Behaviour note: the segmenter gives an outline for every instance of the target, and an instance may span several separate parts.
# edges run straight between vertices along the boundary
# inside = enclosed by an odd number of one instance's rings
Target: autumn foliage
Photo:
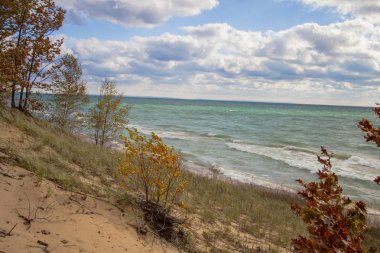
[[[3,92],[9,92],[11,97],[11,106],[22,111],[26,111],[39,105],[39,101],[37,101],[31,96],[33,90],[49,90],[50,86],[48,80],[53,69],[54,61],[60,53],[60,48],[63,42],[63,39],[53,39],[52,34],[61,27],[64,19],[65,11],[56,5],[53,0],[4,0],[1,6],[1,13],[0,24],[1,28],[0,39],[1,46],[0,55],[0,72],[1,76],[0,81],[0,90]]]
[[[173,148],[166,145],[158,135],[152,133],[150,139],[142,135],[135,129],[128,129],[129,134],[129,138],[124,138],[125,144],[125,155],[120,164],[119,169],[120,174],[124,177],[127,182],[127,186],[141,193],[144,197],[145,201],[153,203],[162,207],[168,212],[174,205],[181,206],[180,196],[185,190],[186,183],[181,176],[182,162],[181,156]]]
[[[378,146],[376,147],[380,147],[380,127],[374,127],[372,123],[368,120],[363,118],[361,122],[359,122],[358,126],[362,131],[365,135],[364,138],[365,138],[367,142],[373,142]],[[377,107],[373,109],[378,119],[379,117],[380,119],[380,106]],[[375,180],[376,183],[380,185],[380,176],[378,176]]]
[[[366,206],[362,201],[354,202],[347,197],[342,196],[342,188],[339,184],[337,175],[331,170],[332,166],[331,161],[333,154],[328,153],[326,149],[322,148],[322,156],[318,156],[318,160],[324,167],[316,173],[320,181],[307,183],[301,180],[297,181],[305,188],[298,193],[306,202],[305,206],[301,207],[296,204],[292,204],[292,209],[307,225],[309,237],[300,236],[292,241],[293,247],[295,252],[327,252],[331,253],[340,252],[348,253],[361,252],[366,252],[361,244],[364,238],[364,235],[367,230],[366,219]]]

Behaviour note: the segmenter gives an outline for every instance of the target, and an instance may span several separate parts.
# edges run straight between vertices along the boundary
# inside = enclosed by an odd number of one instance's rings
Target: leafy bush
[[[342,196],[342,188],[339,184],[337,175],[331,170],[332,166],[331,162],[332,154],[328,153],[326,149],[322,148],[322,157],[318,156],[318,160],[324,167],[316,173],[320,181],[307,183],[301,180],[297,181],[305,188],[298,193],[306,202],[305,206],[301,207],[295,203],[291,206],[296,215],[301,217],[308,227],[309,237],[300,236],[292,241],[294,250],[296,252],[365,252],[362,243],[364,235],[367,230],[366,219],[366,205],[361,201],[357,202],[353,202],[347,197]],[[370,252],[374,252],[373,248]]]
[[[161,138],[154,133],[151,134],[151,138],[147,138],[141,134],[135,129],[132,130],[128,129],[129,134],[129,138],[124,138],[125,144],[125,155],[119,166],[119,171],[126,180],[128,185],[144,195],[146,202],[150,202],[159,205],[169,212],[174,205],[183,206],[179,199],[181,194],[185,189],[186,183],[181,176],[182,166],[182,160],[180,155],[175,151],[173,147],[169,147],[163,142]]]
[[[358,126],[362,131],[365,135],[364,138],[365,138],[367,142],[373,142],[378,146],[376,147],[380,147],[380,127],[374,127],[372,123],[366,119],[362,119],[361,123],[360,121],[358,125]],[[378,119],[379,117],[380,119],[380,106],[377,107],[373,109]],[[378,176],[375,180],[376,183],[380,185],[380,176]]]

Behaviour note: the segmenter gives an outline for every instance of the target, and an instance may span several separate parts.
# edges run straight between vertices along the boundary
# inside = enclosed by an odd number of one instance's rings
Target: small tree
[[[141,134],[135,129],[133,130],[127,129],[129,133],[129,138],[124,138],[125,144],[125,155],[120,164],[119,169],[120,174],[126,179],[127,185],[144,195],[145,202],[151,202],[164,208],[168,213],[174,205],[182,206],[178,199],[185,189],[186,183],[181,176],[182,166],[182,160],[180,155],[175,151],[173,147],[169,147],[164,143],[160,137],[153,133],[149,139]]]
[[[296,180],[305,188],[298,193],[306,202],[305,206],[301,207],[296,204],[292,204],[292,209],[298,217],[299,215],[307,225],[309,237],[300,236],[292,241],[295,252],[305,253],[306,252],[331,252],[354,253],[365,252],[361,244],[364,235],[367,230],[366,219],[366,209],[365,204],[361,201],[357,202],[353,202],[347,197],[342,197],[342,188],[339,184],[337,175],[331,171],[332,166],[331,162],[332,154],[328,153],[326,149],[322,148],[322,154],[324,158],[318,156],[318,160],[324,167],[316,173],[320,181],[307,183],[301,180]]]
[[[380,147],[380,127],[374,127],[372,123],[368,120],[364,118],[363,118],[361,122],[359,122],[358,126],[362,131],[365,135],[364,138],[365,138],[367,142],[373,142],[378,146],[376,147]],[[373,110],[378,118],[380,118],[380,106],[376,107]],[[378,176],[375,180],[376,183],[380,185],[380,176]]]
[[[93,131],[95,143],[104,146],[108,141],[116,136],[125,127],[128,122],[127,117],[131,107],[127,105],[121,107],[122,100],[122,96],[116,89],[115,83],[107,79],[103,81],[100,91],[100,95],[98,101],[94,107],[90,108],[89,113],[89,126]]]
[[[53,40],[51,35],[61,27],[64,19],[65,11],[54,3],[54,0],[6,0],[0,9],[5,15],[5,20],[0,19],[0,25],[5,28],[5,32],[0,34],[0,38],[2,45],[1,60],[5,61],[0,66],[2,74],[6,77],[5,83],[10,91],[12,109],[17,107],[20,111],[27,111],[29,107],[34,107],[40,103],[31,97],[32,89],[43,90],[49,90],[50,86],[48,82],[46,82],[50,75],[51,66],[57,56],[60,52],[60,47],[63,43],[63,39]]]
[[[88,98],[86,94],[86,83],[82,81],[82,68],[77,58],[70,54],[65,54],[60,60],[59,66],[56,70],[53,76],[54,106],[54,111],[51,118],[54,123],[58,125],[62,129],[71,131],[78,126],[81,121],[77,118],[80,116],[80,112],[84,104],[88,102]]]
[[[9,38],[16,33],[16,25],[15,18],[17,15],[18,3],[14,0],[3,0],[0,6],[0,102],[5,103],[4,99],[10,95],[10,82],[12,74],[12,61],[13,41]]]

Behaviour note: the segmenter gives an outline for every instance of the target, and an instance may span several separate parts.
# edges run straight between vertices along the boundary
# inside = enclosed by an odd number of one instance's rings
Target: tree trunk
[[[24,87],[21,87],[19,98],[19,102],[18,109],[22,111],[22,103],[23,99]]]
[[[17,72],[18,72],[17,68],[19,67],[19,61],[17,53],[19,52],[14,52],[14,72],[13,77],[14,79],[12,83],[12,89],[11,102],[11,106],[12,108],[16,108],[16,103],[15,99],[16,93]],[[18,36],[17,40],[16,49],[19,49],[21,43],[21,39],[25,20],[26,18],[27,10],[25,9],[23,9],[21,23],[20,21],[20,26],[18,30]]]
[[[24,102],[23,108],[22,106],[21,111],[26,112],[27,110],[27,108],[29,96],[31,92],[31,88],[29,84],[28,83],[26,90]]]
[[[16,108],[15,98],[16,94],[16,85],[14,80],[12,86],[11,102],[11,106],[12,108]]]
[[[22,98],[23,94],[23,90],[24,88],[23,86],[20,94],[19,109],[20,110],[25,112],[27,110],[27,106],[29,94],[31,91],[31,85],[30,81],[32,73],[32,69],[34,65],[35,59],[35,55],[36,53],[34,49],[33,51],[33,55],[32,57],[30,66],[28,70],[27,77],[27,84],[25,94],[26,92],[24,102]],[[23,102],[23,106],[22,104]]]

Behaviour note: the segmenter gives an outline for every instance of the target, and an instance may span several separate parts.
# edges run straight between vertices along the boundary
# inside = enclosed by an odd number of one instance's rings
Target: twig
[[[24,225],[28,225],[27,230],[29,230],[31,226],[32,222],[33,222],[37,220],[49,220],[50,217],[49,214],[53,207],[53,203],[54,205],[55,201],[52,202],[45,207],[40,206],[40,201],[34,212],[33,216],[32,217],[31,210],[31,206],[29,197],[27,195],[28,205],[28,215],[26,216],[20,213],[19,209],[15,209],[15,210],[19,217],[23,219],[24,221]],[[38,214],[39,210],[44,211],[45,211],[45,214],[41,217],[40,218]]]
[[[37,248],[41,249],[44,253],[49,253],[50,251],[48,250],[49,244],[40,240],[38,240],[37,243],[38,244],[42,246],[39,246],[27,245],[32,248]]]
[[[26,245],[32,248],[37,248],[41,249],[44,253],[48,253],[50,252],[48,248],[49,246],[49,244],[40,240],[38,240],[37,243],[38,244],[42,246]]]
[[[24,223],[24,225],[28,225],[27,231],[28,230],[29,230],[31,226],[31,221],[32,223],[33,219],[28,218],[20,213],[18,210],[19,209],[15,209],[19,217],[23,219],[24,221],[23,225]]]
[[[17,225],[17,222],[8,232],[2,231],[0,231],[0,237],[3,237],[4,238],[8,236],[12,236],[11,234],[13,230],[14,230]]]
[[[93,211],[89,208],[77,200],[71,196],[70,195],[69,200],[70,200],[78,204],[82,209],[82,213],[83,213],[85,208],[86,209],[90,212],[89,213],[93,214],[97,213]],[[88,212],[85,213],[88,214]]]
[[[83,193],[78,191],[72,190],[70,190],[70,192],[84,196],[90,197],[97,200],[105,202],[113,206],[123,213],[125,212],[124,209],[119,206],[118,206],[115,204],[105,199],[92,195]],[[57,184],[56,186],[61,189],[67,191],[67,189]]]

